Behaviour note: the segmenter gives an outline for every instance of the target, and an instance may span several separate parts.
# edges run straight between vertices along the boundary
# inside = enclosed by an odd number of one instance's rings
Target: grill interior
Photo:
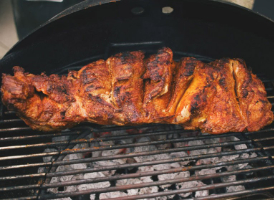
[[[95,199],[99,199],[101,194],[118,191],[126,192],[131,189],[138,189],[156,186],[158,188],[157,192],[132,196],[117,197],[117,199],[193,199],[215,199],[219,198],[242,199],[266,199],[274,197],[274,165],[273,161],[274,155],[274,129],[273,124],[257,132],[233,133],[218,135],[208,135],[195,131],[185,131],[181,127],[172,125],[154,124],[132,127],[102,126],[91,124],[82,124],[74,128],[56,133],[45,133],[34,131],[27,127],[22,120],[17,118],[14,112],[9,111],[0,103],[0,199],[55,199],[69,197],[73,199],[91,199],[91,193]],[[87,63],[100,58],[105,58],[114,53],[130,49],[130,50],[143,49],[152,54],[158,47],[164,45],[160,42],[138,44],[137,48],[135,44],[111,44],[104,55],[99,55],[52,72],[61,74],[66,73],[68,69],[78,69]],[[97,172],[108,172],[115,171],[111,176],[107,176],[87,179],[82,178],[60,182],[53,182],[52,178]],[[183,152],[187,152],[187,156],[164,159],[159,159],[141,162],[128,162],[139,156],[147,156]],[[89,188],[85,190],[66,192],[68,186],[103,182],[108,181],[111,186],[104,188]],[[140,167],[183,162],[187,161],[187,165],[167,169],[147,171],[137,171]],[[270,102],[274,105],[274,95],[273,80],[262,74],[258,74],[259,78],[264,82]],[[124,185],[117,185],[118,180],[146,177],[150,176],[153,181]],[[97,161],[110,161],[127,158],[127,162],[119,165],[112,165],[100,167],[92,167]],[[151,145],[166,145],[165,148],[148,151],[136,152],[128,152],[124,149],[138,148]],[[175,177],[169,180],[159,180],[159,175],[177,173],[189,171],[189,177]],[[204,164],[196,164],[200,160],[214,158],[221,158],[234,155],[236,159]],[[84,163],[91,166],[83,169],[78,168],[68,171],[57,171],[58,167]],[[175,184],[198,180],[203,185],[181,188],[176,188]],[[212,59],[196,55],[191,55],[181,52],[174,52],[175,60],[185,56],[194,56],[204,61],[211,61]],[[93,157],[96,153],[104,151],[114,151],[119,149],[124,153]],[[196,173],[197,171],[212,168],[218,168],[217,173],[201,175]],[[226,167],[233,166],[247,163],[251,167],[226,171]],[[243,185],[245,190],[228,192],[227,187]],[[71,160],[64,159],[69,155],[80,153],[84,157]],[[209,192],[207,197],[197,197],[195,192],[205,190]],[[208,142],[201,146],[193,141],[203,141],[212,139],[220,142],[214,143]],[[222,178],[236,175],[236,180],[223,182]],[[188,153],[197,150],[205,150],[204,153],[195,155]],[[210,153],[209,149],[221,147],[222,151]],[[155,138],[150,141],[138,140],[142,137]],[[165,184],[170,184],[169,190],[164,190],[161,186]],[[175,146],[179,143],[188,144],[192,143],[195,145]],[[243,155],[251,155],[256,153],[256,157],[250,156],[246,159]],[[191,193],[184,198],[181,193]],[[60,192],[48,192],[54,188]],[[235,148],[240,145],[245,145],[245,148]],[[97,142],[105,145],[93,146]],[[125,144],[123,140],[133,141]],[[232,137],[238,140],[226,140]],[[46,149],[56,149],[53,151],[46,151]],[[77,145],[85,148],[76,148]]]

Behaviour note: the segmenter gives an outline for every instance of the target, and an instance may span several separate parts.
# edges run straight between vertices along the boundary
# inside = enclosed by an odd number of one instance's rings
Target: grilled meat
[[[229,132],[256,131],[269,124],[273,121],[273,114],[271,110],[271,105],[267,99],[263,83],[253,74],[247,68],[244,62],[239,59],[221,59],[207,64],[190,57],[182,58],[178,64],[173,61],[173,52],[168,48],[163,48],[156,54],[144,60],[144,53],[139,51],[116,54],[105,61],[99,60],[85,66],[78,71],[70,71],[67,76],[52,75],[48,76],[44,74],[36,75],[25,73],[21,67],[14,67],[14,76],[2,74],[2,102],[11,110],[15,110],[19,116],[33,129],[45,131],[53,131],[71,127],[81,122],[90,122],[99,124],[134,125],[146,123],[157,123],[180,124],[186,129],[194,130],[199,129],[203,132],[215,134]]]
[[[136,52],[120,53],[106,60],[107,67],[110,71],[111,89],[110,95],[111,101],[114,107],[117,112],[115,112],[117,116],[114,119],[113,123],[118,125],[122,125],[126,123],[141,123],[143,116],[142,108],[143,92],[143,82],[141,78],[145,71],[144,63],[143,62],[144,56],[143,52],[138,51]],[[92,112],[92,110],[89,111]]]
[[[235,78],[236,86],[236,91],[239,102],[240,110],[246,122],[248,131],[257,131],[262,128],[262,124],[270,124],[273,120],[273,113],[271,110],[272,106],[266,97],[267,94],[264,86],[261,80],[258,79],[256,75],[253,74],[248,70],[244,61],[239,59],[234,60],[229,60],[229,64],[233,69]]]
[[[207,132],[217,133],[224,132],[240,132],[245,130],[248,125],[245,121],[240,109],[235,92],[235,83],[233,75],[233,68],[229,65],[229,61],[222,59],[215,62],[211,64],[217,72],[217,76],[213,83],[217,93],[214,94],[211,102],[207,104],[209,107],[207,113],[206,122],[201,125],[203,130]]]
[[[171,92],[172,74],[175,64],[173,61],[173,52],[168,48],[164,48],[159,51],[157,55],[153,55],[148,58],[145,63],[146,68],[146,72],[143,77],[145,82],[144,93],[144,100],[143,104],[145,116],[145,118],[143,121],[150,123],[158,123],[163,122],[171,116],[166,113],[166,109],[169,102],[171,96]]]

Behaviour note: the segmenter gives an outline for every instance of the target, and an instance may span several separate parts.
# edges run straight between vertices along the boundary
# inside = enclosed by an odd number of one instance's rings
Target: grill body
[[[142,127],[107,127],[91,124],[83,124],[70,130],[54,133],[44,133],[33,131],[1,104],[0,113],[0,199],[52,199],[70,197],[74,199],[89,199],[92,193],[98,199],[101,193],[153,186],[158,186],[168,182],[155,179],[151,183],[122,186],[116,186],[118,180],[148,176],[155,177],[162,174],[168,174],[189,171],[191,176],[183,179],[177,178],[168,181],[172,184],[193,180],[204,181],[205,185],[188,188],[174,189],[170,191],[159,191],[153,194],[145,194],[137,197],[142,199],[176,195],[171,198],[184,199],[179,194],[188,192],[192,194],[186,198],[195,198],[195,191],[208,190],[212,195],[206,198],[247,198],[252,196],[256,199],[272,198],[274,193],[273,174],[274,165],[273,161],[274,151],[273,125],[255,133],[229,133],[221,135],[204,135],[198,132],[182,130],[179,126],[147,124],[143,127],[149,130],[141,134],[135,133]],[[245,59],[247,63],[265,84],[269,99],[274,104],[273,73],[274,26],[273,22],[242,8],[214,1],[180,1],[176,0],[162,1],[129,1],[117,2],[99,1],[88,1],[77,5],[57,16],[14,46],[0,62],[1,72],[10,73],[13,66],[18,65],[33,73],[42,72],[64,74],[71,69],[78,69],[88,63],[101,58],[106,58],[115,53],[124,51],[143,50],[148,54],[154,53],[163,46],[169,46],[174,52],[174,60],[184,56],[193,56],[206,62],[216,58],[227,57],[239,57]],[[129,163],[103,168],[89,168],[63,172],[56,169],[70,164],[88,163],[141,156],[157,155],[162,153],[185,152],[218,147],[231,149],[222,152],[188,156],[174,159],[153,160],[145,162]],[[78,153],[89,155],[100,151],[133,148],[151,145],[160,145],[201,140],[218,139],[223,142],[181,147],[171,145],[167,149],[151,151],[124,153],[113,156],[87,157],[70,161],[63,159],[68,155]],[[90,179],[70,180],[66,182],[51,182],[52,178],[85,173],[108,171],[112,170],[120,171],[120,175]],[[138,173],[133,170],[139,167],[178,162],[189,161],[189,165],[166,170]],[[102,181],[108,181],[112,184],[110,188],[98,188],[75,192],[62,192],[66,186],[95,183]],[[221,168],[218,173],[202,176],[193,176],[196,170],[224,167],[248,163],[252,168],[226,171]],[[238,160],[219,162],[215,164],[197,165],[197,160],[231,155],[240,155]],[[75,144],[90,144],[97,141],[102,142],[115,141],[115,146],[107,145],[96,148],[92,147],[76,149]],[[225,187],[243,185],[246,190],[227,193]],[[225,183],[220,181],[224,176],[235,175],[238,180]],[[112,131],[136,130],[131,134],[113,135]],[[162,9],[166,5],[175,9],[171,14],[163,14]],[[239,159],[244,153],[256,153],[257,157],[251,157],[244,159]],[[141,137],[157,138],[152,141],[137,141]],[[223,139],[234,136],[240,140],[234,141],[224,141]],[[125,144],[120,142],[126,139],[132,139],[135,143]],[[58,188],[59,194],[47,192],[51,188]],[[245,149],[235,149],[235,145],[246,145]],[[119,197],[119,199],[137,199],[136,195],[131,197]],[[134,8],[143,8],[142,12],[133,13]],[[178,138],[167,138],[173,134],[178,134]],[[48,147],[57,151],[44,152]],[[60,140],[52,140],[57,137],[63,138]],[[104,136],[105,131],[112,133]],[[94,137],[86,138],[91,133]],[[51,156],[46,162],[44,158]]]
[[[138,198],[145,199],[151,198],[172,197],[166,199],[185,199],[179,194],[186,193],[191,193],[186,199],[194,198],[197,191],[208,191],[212,196],[204,197],[216,199],[232,197],[243,198],[253,197],[262,199],[274,197],[274,188],[273,184],[274,174],[273,155],[274,157],[273,135],[274,127],[272,125],[258,132],[230,133],[219,135],[205,135],[197,131],[185,131],[180,127],[172,125],[154,124],[132,127],[103,126],[92,124],[82,124],[72,129],[56,133],[43,133],[32,130],[16,117],[14,112],[7,110],[1,103],[1,110],[0,167],[1,175],[0,180],[0,193],[1,199],[60,199],[68,197],[75,199],[90,199],[91,193],[97,200],[102,193],[117,192],[133,189],[139,189],[154,186],[160,188],[164,184],[168,183],[175,185],[182,182],[199,181],[205,185],[165,191],[160,189],[155,193],[132,196],[120,197],[116,199],[134,199]],[[72,175],[114,171],[114,175],[92,179],[80,179],[55,182],[51,180]],[[167,145],[164,149],[145,150],[141,152],[127,152],[111,155],[92,157],[95,153],[135,148],[139,148],[153,145]],[[153,156],[176,153],[177,152],[185,152],[189,154],[182,157],[168,158],[156,160],[127,163],[131,159],[138,157]],[[66,187],[71,186],[78,187],[85,184],[93,184],[100,183],[107,180],[112,184],[106,188],[96,188],[73,192],[67,192]],[[186,165],[168,169],[139,172],[140,167],[153,166],[176,163],[187,161]],[[126,179],[141,178],[147,176],[154,177],[154,182],[124,185],[117,185],[117,181]],[[273,80],[262,74],[260,78],[265,84],[269,99],[274,105],[274,95]],[[125,164],[98,167],[93,167],[93,163],[100,161],[114,161],[118,159],[128,159]],[[188,171],[191,176],[183,178],[176,178],[169,180],[160,180],[156,177]],[[65,171],[57,171],[62,166],[84,163],[92,165],[88,168]],[[204,56],[192,55],[177,51],[174,55],[175,61],[184,56],[195,56],[205,62],[209,62],[213,59]],[[72,69],[79,69],[83,65],[76,65],[66,68],[61,68],[53,72],[63,74]],[[211,169],[218,168],[215,174],[195,175],[198,170]],[[245,190],[227,193],[227,187],[243,185]],[[227,171],[225,167],[245,165],[247,163],[252,167]],[[198,164],[202,159],[220,158],[217,163]],[[66,160],[64,157],[75,154],[88,155],[72,160]],[[223,177],[236,176],[236,181],[222,182]],[[204,144],[196,144],[195,141],[212,140],[221,141],[217,143],[211,142]],[[155,53],[160,43],[155,43],[155,48],[147,49],[147,53]],[[225,156],[236,156],[237,159],[221,161]],[[154,138],[150,141],[138,141],[139,137]],[[223,148],[222,152],[209,152],[213,148]],[[176,144],[188,144],[194,142],[194,146],[176,146]],[[237,149],[236,145],[245,145],[244,149]],[[205,151],[194,155],[188,152]],[[86,64],[93,60],[84,60],[82,64]],[[234,141],[227,139],[232,137],[238,138]],[[124,143],[125,140],[132,140],[128,143]],[[59,192],[48,192],[52,189]],[[45,149],[55,149],[49,152]],[[100,58],[100,54],[93,59]],[[143,128],[147,131],[140,132]],[[128,44],[130,48],[134,44]],[[87,145],[81,147],[75,145]],[[250,157],[244,158],[244,154]],[[252,156],[255,152],[256,158]],[[141,43],[137,45],[147,45]],[[116,132],[121,132],[117,136]]]

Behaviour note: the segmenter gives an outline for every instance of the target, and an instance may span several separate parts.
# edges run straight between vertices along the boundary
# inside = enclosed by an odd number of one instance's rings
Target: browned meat
[[[194,71],[193,78],[190,84],[180,101],[175,114],[175,118],[174,123],[183,124],[184,128],[192,130],[197,129],[201,129],[201,126],[207,122],[208,118],[208,111],[212,102],[213,97],[216,95],[216,81],[218,77],[218,70],[214,69],[212,65],[205,64],[199,61],[196,61],[197,64]]]
[[[172,95],[167,108],[167,112],[174,114],[181,99],[183,95],[189,86],[192,80],[194,75],[193,75],[195,67],[203,63],[193,58],[187,57],[181,59],[175,70],[175,75],[173,82]]]
[[[104,60],[99,60],[88,65],[84,67],[80,70],[78,72],[74,71],[70,71],[68,75],[67,81],[72,82],[73,87],[72,96],[75,96],[75,100],[71,102],[69,108],[64,114],[64,121],[75,121],[78,123],[84,121],[88,121],[100,124],[107,124],[112,121],[115,108],[112,103],[110,96],[112,87],[111,86],[111,76],[108,68]]]
[[[190,57],[182,58],[178,64],[173,61],[173,52],[168,48],[163,48],[156,54],[144,60],[144,53],[139,51],[116,54],[105,61],[99,60],[83,67],[78,71],[70,71],[67,76],[52,75],[48,76],[44,74],[36,75],[25,73],[21,67],[14,67],[14,76],[2,74],[2,102],[11,110],[15,110],[19,116],[33,129],[45,131],[53,131],[71,127],[81,122],[90,122],[99,124],[134,125],[146,123],[160,123],[179,124],[190,130],[199,129],[203,132],[215,134],[229,132],[256,131],[269,124],[273,121],[273,114],[271,110],[271,105],[267,99],[263,83],[247,69],[244,62],[239,59],[223,59],[207,64]]]
[[[141,123],[143,118],[142,106],[143,96],[143,81],[141,78],[145,71],[143,60],[144,58],[144,53],[139,51],[136,52],[120,53],[112,57],[107,60],[107,65],[111,75],[110,79],[112,88],[110,93],[111,101],[117,111],[117,115],[112,122],[118,125],[128,124]]]
[[[173,123],[178,124],[183,124],[198,116],[209,102],[211,98],[208,98],[209,93],[214,93],[214,91],[209,89],[211,85],[214,80],[214,72],[213,67],[203,63],[197,60],[190,60],[189,65],[191,64],[195,66],[192,79],[189,85],[184,93],[180,99],[178,105],[176,109],[174,118]],[[204,121],[204,119],[200,119],[200,120]]]
[[[167,114],[166,109],[171,97],[171,93],[172,73],[174,69],[175,65],[173,62],[173,52],[168,48],[164,48],[159,51],[157,55],[153,55],[148,58],[145,63],[146,68],[146,72],[143,77],[145,81],[144,96],[144,100],[143,104],[145,115],[145,122],[152,123],[152,122],[157,123],[162,122],[169,118],[169,114]]]
[[[245,130],[247,124],[244,117],[242,116],[235,92],[235,81],[233,77],[233,68],[229,64],[229,60],[224,59],[222,60],[218,60],[211,64],[217,72],[217,77],[213,85],[216,91],[211,102],[207,112],[207,119],[204,124],[200,125],[204,132],[209,132],[217,134],[224,132],[240,132]]]
[[[14,67],[14,76],[3,74],[2,79],[2,85],[1,90],[3,103],[11,110],[16,110],[18,115],[25,121],[25,123],[34,129],[49,131],[58,130],[73,126],[77,123],[77,119],[70,121],[65,119],[65,114],[72,104],[70,103],[75,101],[73,90],[74,88],[71,82],[66,79],[66,77],[60,77],[56,75],[52,75],[48,77],[43,74],[41,75],[35,75],[24,73],[23,69],[19,67]]]
[[[272,106],[268,100],[266,95],[267,95],[265,88],[261,80],[257,78],[258,77],[250,72],[247,68],[245,62],[239,59],[234,60],[230,60],[230,65],[233,67],[236,84],[236,90],[239,101],[240,108],[243,116],[246,121],[248,131],[257,131],[267,125],[271,124],[273,120],[273,113],[271,110]]]

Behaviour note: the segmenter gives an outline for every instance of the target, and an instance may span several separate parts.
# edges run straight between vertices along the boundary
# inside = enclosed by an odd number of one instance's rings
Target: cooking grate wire
[[[235,133],[231,133],[219,135],[204,135],[196,131],[186,131],[181,128],[176,126],[152,124],[135,127],[129,126],[122,127],[110,126],[109,127],[96,125],[84,124],[78,127],[60,132],[46,134],[34,131],[24,125],[21,119],[18,119],[13,111],[6,111],[2,104],[0,106],[2,111],[0,121],[0,145],[0,200],[17,199],[21,200],[30,199],[48,199],[79,196],[92,193],[99,193],[146,187],[154,185],[159,186],[167,183],[171,184],[196,180],[210,179],[212,184],[196,187],[166,191],[160,191],[156,193],[146,194],[135,196],[120,197],[115,199],[141,199],[157,197],[204,190],[212,190],[216,194],[205,197],[194,197],[197,199],[210,199],[225,198],[246,195],[250,195],[267,191],[274,191],[273,181],[274,177],[274,151],[273,138],[274,128],[273,124],[257,132]],[[115,181],[123,179],[135,178],[180,172],[185,171],[192,171],[210,168],[234,165],[248,163],[253,166],[252,168],[221,172],[215,174],[191,176],[186,178],[178,178],[162,181],[158,180],[151,182],[131,185],[115,186],[104,188],[91,189],[78,192],[70,192],[55,194],[49,194],[45,192],[48,188],[60,187],[107,181]],[[194,161],[202,159],[232,155],[240,155],[244,153],[252,153],[256,152],[258,156],[253,158],[241,159],[204,165],[193,165],[165,170],[128,173],[106,177],[68,181],[56,183],[48,183],[52,177],[58,177],[83,173],[100,172],[104,171],[117,170],[168,163],[187,161]],[[245,144],[248,148],[239,150],[197,155],[191,155],[179,158],[148,161],[139,163],[128,163],[119,165],[96,168],[77,169],[70,171],[56,171],[57,166],[81,163],[90,163],[98,161],[111,160],[184,151],[188,151],[218,147],[224,147]],[[61,156],[78,153],[90,153],[99,151],[129,148],[151,145],[157,145],[171,143],[186,142],[196,140],[200,140],[232,137],[233,135],[241,140],[202,145],[198,145],[166,149],[147,152],[136,152],[128,154],[87,158],[65,161],[67,160],[57,159]],[[91,147],[82,149],[73,149],[73,145],[95,142],[102,142],[113,141],[118,142],[122,140],[143,137],[153,137],[167,135],[170,134],[181,134],[181,138],[174,138],[163,140],[158,140],[147,142],[139,142],[127,144],[119,144],[112,146],[105,146],[98,148]],[[115,131],[123,131],[131,129],[139,129],[141,128],[147,128],[152,130],[141,134],[134,134],[110,135],[83,139],[83,133],[87,134],[91,133],[97,135],[104,132]],[[213,178],[218,178],[230,175],[241,175],[245,176],[243,180],[239,180],[223,183],[215,183]],[[216,192],[218,188],[224,188],[233,185],[251,185],[244,190],[227,193]],[[269,94],[268,98],[274,106],[274,99],[273,80],[260,77],[263,81]],[[51,141],[55,137],[63,137],[69,139],[62,141]],[[56,152],[44,152],[44,148],[57,148]],[[47,162],[43,162],[43,157],[53,156],[51,161]],[[45,172],[38,174],[38,167],[45,167]],[[162,127],[166,130],[154,131],[155,127]],[[246,176],[252,172],[253,176]],[[190,197],[194,198],[192,194]]]
[[[176,169],[135,174],[127,174],[118,176],[98,178],[91,180],[84,180],[64,182],[56,184],[36,184],[23,186],[5,187],[0,188],[0,191],[10,191],[24,189],[31,189],[35,188],[40,189],[70,185],[75,185],[79,184],[122,179],[125,178],[131,178],[152,175],[157,175],[163,173],[171,173],[188,170],[195,170],[220,166],[226,166],[234,164],[249,163],[273,159],[273,157],[265,156],[239,160],[219,163],[212,165],[198,166],[194,166]],[[173,159],[147,162],[143,163],[139,163],[127,164],[97,169],[92,169],[78,170],[63,172],[58,172],[29,174],[10,176],[6,176],[0,177],[0,180],[13,180],[37,177],[52,177],[72,174],[92,172],[125,168],[159,164],[162,163],[167,163],[188,160],[194,160],[212,157],[245,153],[250,152],[259,152],[263,150],[269,150],[274,149],[274,146],[270,146],[266,147],[256,147],[230,152],[223,152],[212,154],[199,155]],[[104,147],[101,149],[85,149],[67,150],[65,154],[94,151],[116,149],[153,144],[162,144],[170,142],[188,141],[209,138],[220,138],[224,137],[242,135],[241,133],[234,133],[230,134],[226,134],[216,136],[212,135],[205,136],[201,135],[194,137],[176,139],[172,140],[137,143],[126,145],[118,145],[112,148],[110,147]],[[155,154],[168,152],[193,150],[239,144],[248,144],[270,140],[274,140],[274,137],[265,137],[251,140],[252,139],[214,144],[210,144],[206,146],[202,145],[196,145],[196,146],[162,150],[154,152]],[[68,161],[55,161],[46,163],[48,165],[55,165],[77,163],[89,162],[101,160],[115,159],[129,157],[134,157],[140,155],[151,155],[152,152],[143,152],[139,153],[133,153],[133,155],[121,155],[109,157],[108,156],[104,157],[83,159]],[[263,170],[273,170],[274,165],[267,165],[267,166],[229,172],[218,173],[213,175],[194,177],[201,181],[204,178],[209,178],[225,176],[229,174],[233,174],[244,173]],[[93,190],[70,194],[62,194],[45,196],[42,198],[55,198],[78,195],[93,192],[105,192],[113,190],[114,191],[119,190],[119,186],[113,189],[106,188],[99,190]],[[24,167],[26,168],[45,165],[45,163],[31,163],[32,164],[21,165],[5,166],[0,168],[1,170],[5,170],[19,167]],[[258,179],[252,179],[248,181],[254,182],[272,179],[274,176],[268,176]],[[35,154],[33,155],[41,157],[58,154],[55,151],[54,154],[50,153]],[[124,138],[123,136],[114,136],[114,138],[101,138],[107,141],[116,138],[118,140]],[[19,157],[10,156],[12,157],[5,156],[7,157],[1,157],[0,160],[17,159]],[[179,130],[175,130],[165,131],[158,133],[161,134],[173,133]],[[273,127],[259,131],[261,133],[273,131]],[[160,185],[164,182],[155,182],[154,183],[150,183],[147,185]],[[182,182],[183,180],[179,179],[179,180],[174,179],[174,180],[169,181],[170,183],[177,182]],[[28,155],[21,155],[20,159],[29,158]],[[249,137],[251,135],[258,134],[258,132],[252,133],[248,133]],[[192,176],[184,181],[192,180]],[[248,192],[253,192],[258,190],[251,190]],[[147,135],[153,135],[153,133],[148,133]],[[149,194],[146,198],[152,197]],[[76,130],[74,134],[79,134]],[[222,185],[213,185],[218,187]],[[146,185],[137,186],[134,187],[140,187]],[[235,182],[239,184],[243,182]],[[226,187],[230,184],[226,183]],[[166,195],[167,193],[161,193]],[[129,197],[124,199],[130,199]],[[54,145],[59,145],[58,143]]]

